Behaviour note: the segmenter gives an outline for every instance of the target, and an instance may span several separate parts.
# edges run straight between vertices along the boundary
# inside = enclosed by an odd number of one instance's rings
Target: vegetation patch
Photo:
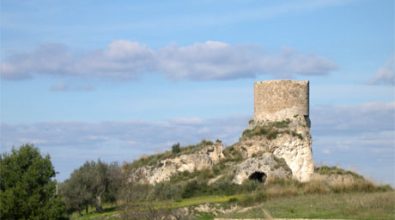
[[[221,161],[221,163],[232,162],[239,162],[243,160],[243,157],[241,152],[236,149],[234,145],[229,147],[228,147],[223,150],[223,153],[225,157],[225,159]]]
[[[289,118],[285,120],[272,122],[268,122],[265,124],[258,125],[254,127],[251,129],[247,129],[243,131],[241,139],[250,138],[256,136],[265,136],[268,140],[272,140],[277,138],[279,134],[287,133],[293,136],[295,136],[301,139],[303,139],[302,135],[294,131],[290,130],[289,125],[291,122]]]
[[[186,146],[187,147],[181,147],[179,143],[174,144],[171,148],[172,149],[162,153],[148,156],[144,156],[137,160],[131,163],[124,166],[125,169],[129,170],[144,166],[154,166],[158,165],[160,161],[171,158],[174,158],[182,154],[191,154],[196,152],[207,146],[215,144],[211,141],[207,140],[202,140],[199,144]]]
[[[177,143],[164,153],[142,158],[122,168],[116,163],[108,164],[102,161],[88,161],[72,173],[69,179],[60,184],[53,179],[55,171],[48,156],[42,157],[38,149],[31,145],[22,145],[19,150],[13,149],[11,154],[4,153],[0,157],[0,219],[74,219],[166,219],[170,216],[174,219],[182,219],[186,216],[178,211],[182,208],[188,212],[198,205],[215,202],[213,213],[196,213],[195,219],[213,219],[216,208],[225,209],[237,207],[238,211],[220,217],[245,218],[272,216],[278,218],[342,218],[365,219],[389,219],[395,215],[395,191],[388,185],[375,185],[357,173],[336,167],[324,166],[314,168],[317,175],[311,181],[302,183],[292,179],[268,179],[264,184],[257,178],[252,178],[239,185],[232,182],[237,164],[243,160],[243,156],[235,145],[224,149],[225,158],[208,169],[191,172],[181,172],[174,175],[167,181],[151,185],[134,182],[128,178],[128,170],[147,165],[158,165],[164,159],[177,157],[182,154],[191,154],[215,143],[204,140],[199,144],[182,147]],[[269,139],[275,139],[279,134],[286,133],[302,139],[302,135],[290,130],[290,119],[258,126],[244,132],[242,136],[249,137],[257,135],[264,135]],[[284,159],[274,157],[280,167],[288,168]],[[212,210],[210,205],[207,212]]]
[[[354,172],[347,170],[345,170],[336,166],[322,166],[318,167],[315,167],[314,172],[323,175],[350,175],[356,178],[362,179],[364,178],[360,175]]]
[[[289,120],[291,119],[286,119],[286,120],[272,122],[268,125],[275,127],[276,128],[288,128],[291,121]]]
[[[297,137],[301,140],[303,140],[303,135],[294,131],[291,131],[291,135],[295,137]]]
[[[301,202],[308,201],[320,198],[323,200],[328,197],[332,203],[338,198],[343,198],[344,194],[350,195],[359,194],[375,195],[381,192],[388,193],[393,195],[392,188],[388,187],[375,186],[362,178],[354,182],[350,185],[341,186],[328,184],[325,180],[316,180],[304,183],[291,179],[272,179],[265,184],[260,183],[256,181],[245,181],[242,185],[232,184],[230,176],[225,176],[209,186],[207,181],[214,175],[214,170],[204,170],[194,172],[183,172],[173,177],[170,181],[152,185],[130,184],[123,187],[123,191],[117,200],[127,202],[123,205],[119,206],[123,214],[125,207],[129,207],[129,211],[138,208],[140,213],[154,213],[163,215],[169,210],[193,206],[206,203],[218,203],[225,207],[232,205],[236,205],[247,208],[263,205],[262,207],[276,217],[293,217],[297,216],[305,218],[316,217],[316,218],[327,217],[352,216],[351,213],[359,211],[360,207],[350,208],[351,211],[343,215],[339,215],[340,212],[325,208],[325,204],[321,204],[316,207],[310,212],[308,206],[300,205],[294,205],[286,201]],[[258,209],[252,209],[244,213],[233,213],[224,217],[239,217],[243,218],[252,217],[263,217],[265,211]],[[381,207],[377,208],[388,213],[388,204],[387,207]],[[392,202],[387,196],[385,198],[387,202]],[[210,214],[204,218],[212,219]],[[110,211],[114,215],[120,212]],[[348,171],[343,170],[343,173],[348,174]],[[347,202],[346,207],[352,204]],[[383,205],[380,201],[379,206]]]

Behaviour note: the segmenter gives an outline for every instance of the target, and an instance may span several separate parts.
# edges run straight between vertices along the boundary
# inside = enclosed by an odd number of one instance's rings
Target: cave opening
[[[248,178],[250,180],[256,181],[262,183],[264,183],[266,179],[267,175],[263,172],[259,171],[256,171],[252,173]]]

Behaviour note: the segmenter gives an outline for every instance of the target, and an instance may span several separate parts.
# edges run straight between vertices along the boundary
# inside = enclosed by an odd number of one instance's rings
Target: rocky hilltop
[[[242,153],[243,158],[254,158],[254,155],[265,153],[270,153],[279,158],[284,159],[287,165],[292,171],[292,177],[302,182],[310,180],[314,170],[313,160],[311,150],[311,137],[309,123],[304,116],[296,115],[291,119],[286,119],[282,121],[266,121],[260,122],[250,121],[250,127],[244,131],[239,142],[235,144],[236,150]]]
[[[185,172],[191,173],[203,170],[212,170],[214,174],[208,182],[210,184],[220,180],[231,181],[236,184],[241,184],[247,180],[252,179],[263,182],[281,178],[292,178],[302,182],[309,181],[313,175],[314,167],[312,156],[309,111],[309,81],[276,80],[272,81],[256,82],[254,89],[254,117],[249,123],[248,127],[242,134],[238,142],[226,148],[219,139],[215,142],[203,141],[199,144],[181,148],[175,144],[172,150],[156,155],[142,158],[129,165],[129,181],[147,184],[155,184],[169,180],[178,174]]]
[[[142,183],[155,184],[165,181],[169,181],[171,177],[179,173],[186,172],[190,173],[207,169],[221,169],[217,176],[215,176],[208,182],[213,183],[222,178],[226,178],[235,183],[240,184],[249,179],[255,179],[262,182],[280,178],[292,178],[302,181],[308,180],[312,174],[313,166],[310,150],[311,139],[308,127],[303,117],[296,117],[292,120],[287,120],[275,122],[258,122],[250,121],[250,125],[243,133],[238,142],[231,146],[225,147],[219,139],[215,142],[207,141],[203,141],[199,144],[186,147],[181,147],[179,152],[170,151],[160,154],[141,158],[130,165],[130,181]],[[306,154],[310,160],[306,161]]]
[[[213,143],[209,141],[202,141],[200,144],[181,149],[180,152],[169,152],[159,155],[162,159],[141,166],[137,165],[132,171],[132,175],[130,175],[131,180],[142,183],[154,184],[157,183],[170,180],[172,175],[182,172],[192,172],[206,169],[210,169],[224,158],[223,151],[223,146],[221,142]],[[148,157],[142,158],[137,162],[142,162],[149,161]]]

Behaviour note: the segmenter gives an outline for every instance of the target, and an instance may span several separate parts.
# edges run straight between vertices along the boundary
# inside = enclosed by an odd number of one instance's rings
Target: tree
[[[111,202],[115,201],[121,182],[121,170],[117,163],[107,164],[99,160],[98,162],[92,161],[85,162],[85,164],[71,174],[70,178],[63,183],[61,187],[61,192],[64,197],[67,209],[70,211],[77,211],[81,212],[83,209],[88,210],[88,206],[95,206],[98,212],[102,211],[102,202]]]
[[[63,219],[65,212],[63,201],[56,195],[56,182],[53,178],[55,177],[55,171],[50,160],[50,155],[42,156],[37,148],[30,144],[26,144],[17,149],[13,149],[11,154],[4,153],[0,157],[0,219]]]
[[[179,143],[177,143],[173,145],[172,148],[172,152],[173,154],[177,154],[181,152],[181,148]]]

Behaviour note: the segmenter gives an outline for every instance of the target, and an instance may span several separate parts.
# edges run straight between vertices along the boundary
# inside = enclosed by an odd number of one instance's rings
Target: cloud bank
[[[123,40],[118,40],[109,44],[107,48],[83,53],[74,53],[64,45],[54,44],[43,45],[31,52],[10,56],[0,63],[0,74],[3,79],[14,80],[25,79],[40,75],[50,75],[113,79],[118,80],[133,80],[145,74],[153,73],[166,75],[169,79],[180,80],[221,80],[243,78],[252,78],[262,74],[272,75],[278,77],[292,77],[296,75],[325,75],[336,69],[336,63],[326,58],[312,54],[304,54],[291,49],[285,49],[275,53],[266,52],[261,47],[252,45],[232,45],[222,42],[210,41],[183,46],[173,45],[157,49],[154,49],[140,43]]]
[[[50,153],[56,168],[60,173],[59,179],[65,179],[72,171],[88,160],[95,160],[100,158],[106,161],[130,161],[142,155],[155,153],[170,149],[172,144],[179,142],[183,145],[194,144],[203,139],[221,139],[228,145],[236,142],[247,125],[249,117],[245,116],[211,119],[189,118],[181,118],[158,122],[142,121],[129,121],[125,122],[113,121],[97,123],[77,122],[53,122],[26,124],[0,124],[1,134],[0,143],[2,147],[1,151],[9,151],[12,146],[18,146],[24,143],[35,143],[44,153]],[[311,112],[314,160],[319,164],[339,165],[346,168],[350,168],[381,181],[395,185],[395,169],[393,165],[395,158],[395,103],[367,103],[358,105],[338,106],[325,106],[313,107]]]
[[[377,70],[374,76],[370,79],[369,84],[378,85],[388,85],[395,86],[395,56],[393,56],[381,67]]]

